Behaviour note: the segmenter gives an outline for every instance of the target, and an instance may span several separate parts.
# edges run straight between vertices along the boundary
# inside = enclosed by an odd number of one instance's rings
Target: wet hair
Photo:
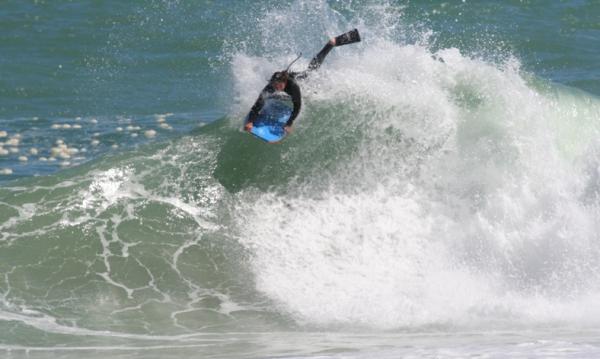
[[[273,74],[270,80],[270,82],[271,84],[277,82],[287,82],[289,77],[289,75],[287,71],[278,71]]]

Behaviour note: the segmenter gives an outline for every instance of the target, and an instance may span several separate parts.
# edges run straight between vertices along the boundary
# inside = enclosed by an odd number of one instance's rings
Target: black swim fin
[[[361,41],[360,35],[357,29],[352,30],[336,37],[335,38],[335,46],[340,46],[350,44]]]

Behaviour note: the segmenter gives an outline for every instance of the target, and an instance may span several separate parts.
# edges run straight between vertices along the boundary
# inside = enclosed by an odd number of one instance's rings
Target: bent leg
[[[334,46],[330,40],[322,49],[311,61],[308,67],[309,71],[318,69],[321,65],[325,58]]]

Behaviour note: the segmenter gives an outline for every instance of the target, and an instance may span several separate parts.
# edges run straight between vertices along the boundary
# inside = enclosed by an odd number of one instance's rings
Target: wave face
[[[589,93],[544,81],[521,69],[521,62],[510,54],[491,59],[464,54],[458,48],[434,46],[431,32],[403,23],[402,9],[394,5],[376,6],[331,5],[318,1],[299,1],[237,15],[231,36],[236,41],[226,46],[234,95],[229,115],[183,136],[98,159],[51,176],[19,180],[0,187],[0,342],[11,348],[52,346],[138,348],[149,342],[158,351],[168,347],[220,348],[217,342],[234,332],[252,348],[270,340],[243,335],[295,331],[385,331],[390,332],[488,330],[566,326],[593,328],[600,324],[600,241],[600,154],[598,144],[600,101]],[[281,144],[267,146],[240,131],[241,119],[273,70],[284,67],[296,51],[318,50],[326,40],[323,35],[339,33],[358,25],[365,41],[333,50],[319,71],[301,83],[305,103],[292,135]],[[243,31],[242,24],[258,12],[265,13],[252,34]],[[305,55],[294,67],[303,69],[311,58]]]

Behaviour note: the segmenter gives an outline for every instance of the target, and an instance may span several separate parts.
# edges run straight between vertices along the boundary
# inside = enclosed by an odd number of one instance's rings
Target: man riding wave
[[[317,70],[333,47],[340,46],[361,41],[358,29],[354,30],[330,39],[326,45],[321,50],[310,62],[307,70],[300,72],[291,72],[287,70],[275,72],[265,87],[252,107],[246,123],[244,127],[245,131],[251,131],[255,121],[263,107],[267,98],[277,91],[282,91],[291,96],[293,107],[292,114],[286,123],[284,129],[286,133],[290,133],[293,123],[300,111],[302,104],[300,88],[296,80],[306,79],[310,71]]]

